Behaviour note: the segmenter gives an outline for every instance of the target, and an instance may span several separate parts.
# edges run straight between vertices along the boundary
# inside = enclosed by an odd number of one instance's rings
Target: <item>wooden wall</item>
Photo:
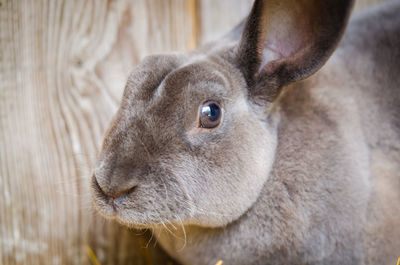
[[[111,118],[118,106],[127,76],[134,66],[148,54],[179,50],[193,49],[201,43],[221,35],[241,20],[249,10],[253,0],[117,0],[113,1],[91,0],[0,0],[0,264],[137,264],[174,264],[151,241],[148,248],[149,231],[140,236],[138,231],[129,230],[102,218],[91,207],[88,181],[104,133]],[[377,0],[364,0],[357,4],[357,11]]]

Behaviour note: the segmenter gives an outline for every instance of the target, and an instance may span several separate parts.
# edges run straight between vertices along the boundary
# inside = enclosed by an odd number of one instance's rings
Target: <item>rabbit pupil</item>
[[[211,105],[203,107],[202,112],[202,114],[208,116],[208,118],[212,121],[214,121],[218,119],[218,107],[214,104]]]
[[[200,111],[200,123],[201,127],[206,128],[213,128],[215,127],[219,124],[221,116],[221,109],[218,103],[216,102],[211,101],[207,101],[201,106]]]

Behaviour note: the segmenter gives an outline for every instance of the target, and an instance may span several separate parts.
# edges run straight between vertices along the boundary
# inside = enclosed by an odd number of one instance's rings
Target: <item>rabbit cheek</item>
[[[182,157],[181,165],[176,173],[179,178],[184,184],[185,189],[192,201],[194,211],[187,222],[193,224],[208,227],[218,227],[223,226],[237,219],[245,213],[254,203],[257,199],[264,184],[268,177],[273,162],[276,146],[276,138],[274,130],[269,131],[262,127],[259,122],[251,118],[247,118],[251,126],[236,126],[229,134],[225,134],[223,139],[213,148],[207,146],[207,151],[187,159],[187,157]],[[237,139],[241,139],[241,145],[233,144]]]

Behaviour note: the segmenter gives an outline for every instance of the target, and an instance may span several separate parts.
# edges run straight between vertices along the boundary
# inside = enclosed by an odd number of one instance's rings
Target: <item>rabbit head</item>
[[[352,1],[292,1],[256,1],[246,22],[219,41],[189,53],[149,56],[132,72],[125,88],[121,105],[106,135],[92,181],[95,206],[104,215],[127,225],[139,227],[150,227],[164,222],[190,224],[208,227],[222,226],[239,218],[256,201],[272,167],[277,146],[277,127],[279,114],[271,110],[285,85],[308,76],[320,68],[336,46],[347,20]]]
[[[222,58],[192,55],[172,56],[160,55],[147,57],[130,76],[125,90],[121,106],[105,139],[93,180],[96,202],[101,212],[109,216],[115,216],[120,222],[137,225],[157,224],[163,221],[176,222],[181,220],[186,223],[208,226],[218,226],[223,225],[239,217],[256,199],[268,175],[273,159],[276,142],[275,127],[260,119],[256,110],[246,99],[246,85],[240,71]]]

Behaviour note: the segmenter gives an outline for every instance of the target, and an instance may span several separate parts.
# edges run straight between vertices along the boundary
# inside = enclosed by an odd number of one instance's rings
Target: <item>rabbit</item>
[[[400,254],[400,18],[400,1],[395,1],[365,12],[352,18],[347,26],[353,4],[352,0],[256,0],[247,18],[221,39],[204,45],[194,51],[148,56],[130,74],[123,95],[121,105],[106,134],[92,178],[91,187],[95,207],[102,215],[129,227],[152,229],[154,236],[168,254],[184,265],[214,265],[220,260],[225,264],[350,264],[395,264]]]

